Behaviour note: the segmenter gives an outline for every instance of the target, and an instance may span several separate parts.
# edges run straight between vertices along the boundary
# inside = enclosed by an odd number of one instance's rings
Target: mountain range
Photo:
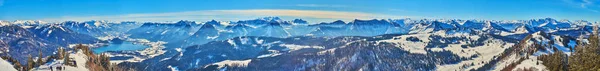
[[[162,71],[169,70],[296,70],[432,70],[476,70],[492,66],[489,70],[504,68],[503,62],[491,63],[499,60],[498,56],[510,54],[506,52],[515,51],[516,45],[524,45],[531,46],[535,43],[551,46],[540,50],[532,55],[542,55],[555,52],[554,48],[568,54],[573,51],[576,44],[581,43],[577,38],[588,38],[583,36],[590,35],[594,24],[600,24],[596,22],[560,20],[549,18],[542,19],[501,21],[493,20],[423,19],[390,19],[354,20],[347,22],[340,20],[331,22],[311,23],[298,18],[287,22],[277,17],[266,17],[252,20],[230,21],[219,21],[213,20],[205,22],[184,21],[172,22],[123,22],[89,21],[82,22],[70,21],[55,23],[51,23],[39,21],[0,21],[0,43],[1,55],[14,57],[24,64],[27,55],[37,56],[37,51],[47,54],[55,53],[57,48],[65,48],[72,44],[96,44],[108,43],[114,38],[144,39],[154,42],[160,41],[167,42],[164,49],[167,53],[138,62],[127,62],[119,63],[119,66],[128,67],[138,70]],[[511,63],[504,60],[504,64]],[[103,37],[112,37],[107,40]]]

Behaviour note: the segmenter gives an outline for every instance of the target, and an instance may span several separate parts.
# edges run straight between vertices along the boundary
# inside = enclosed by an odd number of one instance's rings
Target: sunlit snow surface
[[[70,58],[72,58],[77,65],[75,67],[73,66],[69,66],[62,64],[64,63],[63,60],[55,60],[52,62],[47,63],[43,65],[33,69],[35,71],[54,71],[58,71],[56,67],[62,67],[66,68],[62,70],[67,71],[89,71],[89,70],[86,66],[87,58],[88,60],[87,55],[86,55],[81,51],[77,51],[79,52],[69,52],[70,54]],[[51,69],[50,67],[55,67]]]
[[[16,71],[18,70],[14,69],[13,65],[10,63],[6,61],[5,60],[0,58],[0,69],[2,69],[2,71]]]

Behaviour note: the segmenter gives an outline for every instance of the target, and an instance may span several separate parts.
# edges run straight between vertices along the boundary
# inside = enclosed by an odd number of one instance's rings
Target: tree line
[[[555,49],[555,53],[545,55],[541,55],[539,58],[544,62],[542,64],[546,66],[550,71],[600,71],[600,40],[598,34],[598,27],[596,26],[595,25],[593,33],[587,38],[589,44],[584,44],[582,36],[578,39],[578,44],[572,52],[571,55],[567,55],[563,52],[559,50]]]

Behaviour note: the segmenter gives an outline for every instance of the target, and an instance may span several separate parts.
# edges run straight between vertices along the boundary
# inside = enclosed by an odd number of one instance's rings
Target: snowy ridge
[[[230,66],[243,67],[249,65],[247,64],[251,62],[251,60],[225,60],[220,62],[214,63],[214,65],[218,65],[219,67],[217,68],[222,68],[226,66],[226,65]]]

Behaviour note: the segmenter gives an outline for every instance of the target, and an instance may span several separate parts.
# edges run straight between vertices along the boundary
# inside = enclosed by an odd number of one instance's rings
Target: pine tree
[[[548,67],[549,70],[554,71],[562,71],[566,70],[575,71],[593,71],[600,70],[600,40],[598,35],[598,31],[597,27],[594,27],[594,29],[593,34],[590,35],[588,39],[588,44],[583,44],[583,37],[580,36],[578,43],[579,41],[579,43],[575,48],[571,55],[568,57],[561,52],[561,51],[557,50],[554,48],[555,53],[547,55],[544,55],[540,56],[540,60],[542,60],[544,65]],[[545,47],[549,47],[547,46],[542,46]]]
[[[18,70],[21,71],[25,70],[24,69],[21,63],[17,60],[16,59],[9,56],[7,57],[9,62],[13,63],[14,66],[13,67]]]
[[[593,33],[588,39],[589,44],[585,45],[581,44],[581,43],[576,46],[575,50],[569,58],[569,70],[576,71],[590,71],[599,70],[600,68],[600,56],[598,52],[598,51],[600,48],[600,40],[598,36],[598,29],[595,25]]]
[[[58,48],[58,53],[57,51],[58,58],[56,59],[62,59],[63,57],[64,50],[62,48]]]
[[[592,36],[591,35],[589,40],[593,40],[589,42],[592,43],[590,47],[593,47],[590,49],[595,49],[596,53],[599,54],[600,54],[600,36],[598,36],[600,31],[598,30],[598,26],[596,26],[598,25],[594,26],[594,33]]]
[[[14,63],[14,68],[16,68],[16,69],[21,71],[23,68],[22,64],[17,61],[17,62]]]
[[[77,49],[81,49],[79,50],[83,51],[84,54],[88,55],[92,55],[94,54],[90,51],[88,46],[85,46],[81,44],[79,44],[74,47]]]
[[[37,61],[38,65],[39,66],[43,65],[45,62],[45,60],[44,62],[42,58],[44,58],[42,54],[41,50],[39,50],[39,56]]]
[[[70,54],[64,54],[64,56],[63,60],[64,64],[69,65],[71,65],[70,62],[69,58],[70,60],[69,55]]]
[[[563,66],[567,65],[563,63],[563,58],[565,58],[565,56],[563,52],[559,50],[555,50],[555,53],[550,54],[546,55],[543,55],[539,57],[543,62],[542,64],[547,67],[550,71],[564,71],[565,67]]]
[[[104,54],[102,54],[99,56],[99,60],[101,61],[99,61],[101,66],[102,66],[107,69],[108,69],[108,68],[110,65],[110,60],[108,56]]]
[[[30,70],[30,69],[34,68],[35,62],[34,62],[32,57],[30,54],[27,61],[27,64],[28,62],[26,70]]]

